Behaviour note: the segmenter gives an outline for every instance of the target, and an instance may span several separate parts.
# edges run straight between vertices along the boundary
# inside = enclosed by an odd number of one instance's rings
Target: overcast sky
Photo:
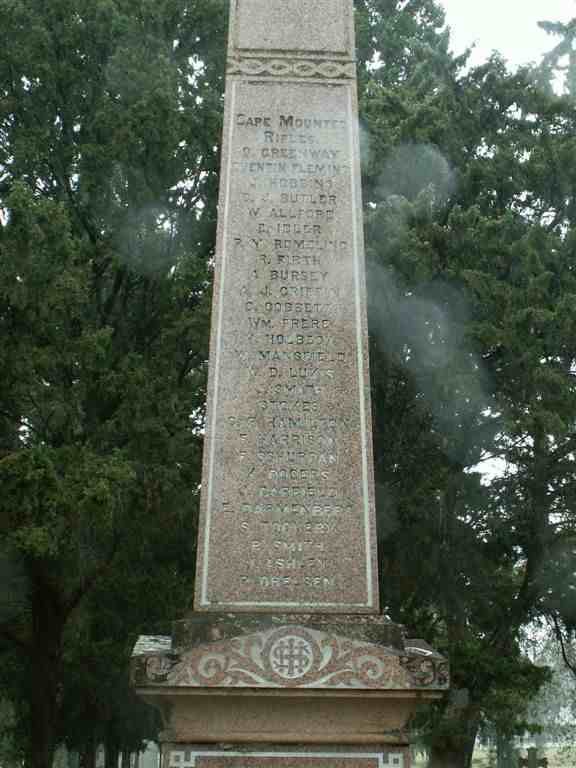
[[[486,59],[494,49],[499,50],[513,67],[539,59],[541,55],[552,48],[557,38],[549,36],[536,25],[541,20],[565,22],[576,16],[576,0],[440,0],[446,11],[447,23],[452,29],[452,48],[458,54],[476,41],[477,47],[470,63],[477,64]]]

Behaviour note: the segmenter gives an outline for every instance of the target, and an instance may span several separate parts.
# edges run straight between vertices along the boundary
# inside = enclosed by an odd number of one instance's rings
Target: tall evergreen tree
[[[64,735],[66,704],[73,686],[68,676],[86,629],[90,646],[105,655],[106,616],[88,596],[108,584],[107,595],[131,589],[131,600],[142,600],[141,586],[153,587],[156,600],[146,600],[151,623],[184,602],[182,582],[191,586],[192,532],[200,458],[199,420],[204,400],[210,257],[214,232],[217,155],[215,144],[220,118],[222,55],[212,38],[224,19],[221,2],[108,0],[1,0],[0,119],[0,367],[0,517],[2,566],[18,589],[0,585],[0,659],[26,740],[27,766],[50,768],[55,745]],[[172,543],[173,560],[165,561],[158,537]],[[173,575],[178,561],[182,565],[181,582]],[[128,562],[134,571],[147,570],[129,579]]]
[[[446,650],[452,661],[453,691],[431,733],[431,766],[468,768],[480,723],[489,720],[510,731],[523,720],[527,702],[547,676],[524,657],[520,643],[523,627],[550,614],[569,616],[570,568],[574,569],[573,540],[576,524],[569,499],[573,482],[572,437],[575,422],[573,333],[574,109],[534,83],[530,72],[511,76],[498,56],[467,73],[449,53],[447,37],[438,29],[425,48],[406,44],[411,66],[402,81],[387,81],[387,50],[382,47],[382,75],[367,79],[361,98],[370,151],[365,173],[368,254],[372,265],[372,365],[377,489],[382,545],[382,591],[390,615]],[[491,484],[481,477],[482,459],[498,459],[507,470]],[[405,557],[415,549],[419,557]]]

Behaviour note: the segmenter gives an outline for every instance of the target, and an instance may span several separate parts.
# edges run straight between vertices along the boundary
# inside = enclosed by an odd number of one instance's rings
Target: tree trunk
[[[463,705],[458,691],[452,691],[452,700],[446,709],[438,740],[431,746],[427,768],[471,768],[474,749],[479,726],[478,712],[475,707],[468,705]]]
[[[31,597],[32,617],[33,625],[31,647],[30,682],[29,698],[30,702],[30,730],[28,746],[28,765],[32,768],[52,768],[56,748],[59,719],[59,694],[61,671],[61,644],[63,628],[58,603],[43,574],[41,567],[35,564],[30,568],[34,587]]]
[[[475,741],[475,734],[474,738],[464,739],[458,739],[458,743],[450,743],[433,745],[431,749],[427,768],[471,768]]]
[[[516,763],[513,744],[510,738],[499,732],[497,734],[497,768],[515,768]]]
[[[31,707],[31,725],[29,749],[29,768],[52,768],[55,749],[55,737],[56,725],[54,703],[54,689],[48,680],[40,674],[35,674],[38,681],[37,688],[32,694]],[[43,665],[32,665],[43,670]]]
[[[105,750],[105,768],[118,768],[119,761],[120,751],[119,747],[113,742],[107,742]]]
[[[471,762],[464,750],[458,749],[450,749],[447,747],[443,748],[439,746],[434,746],[431,750],[427,768],[470,768]]]
[[[96,768],[96,763],[97,751],[96,744],[92,741],[85,746],[80,755],[80,768]]]
[[[123,750],[121,756],[121,768],[131,768],[131,752],[128,750]]]

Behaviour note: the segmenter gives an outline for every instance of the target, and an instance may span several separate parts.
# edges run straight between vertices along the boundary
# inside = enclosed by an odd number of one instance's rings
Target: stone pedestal
[[[280,768],[291,768],[295,755],[315,756],[311,763],[326,761],[339,752],[341,760],[365,765],[364,760],[377,761],[379,766],[408,766],[408,739],[405,729],[418,704],[438,698],[448,686],[448,663],[421,640],[406,640],[401,628],[380,617],[261,616],[227,615],[196,616],[175,625],[172,638],[141,638],[133,653],[132,678],[136,691],[163,713],[164,768],[188,768],[199,760],[202,768],[229,768],[219,764],[233,758],[230,768],[236,768],[240,755],[265,757],[264,763],[279,763]],[[225,752],[210,752],[198,745],[227,745]],[[400,762],[387,762],[387,755],[396,757]]]

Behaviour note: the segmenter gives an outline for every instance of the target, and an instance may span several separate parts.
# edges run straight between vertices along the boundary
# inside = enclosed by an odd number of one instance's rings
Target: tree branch
[[[576,677],[576,663],[570,660],[566,647],[561,627],[558,620],[557,615],[552,616],[556,638],[559,642],[564,663],[574,676]]]
[[[116,537],[110,551],[107,556],[101,564],[95,568],[89,576],[83,580],[82,584],[76,589],[64,603],[64,610],[66,615],[72,612],[78,605],[84,597],[111,566],[114,560],[117,551],[118,545]]]
[[[29,655],[31,651],[31,646],[12,632],[4,625],[0,625],[0,638],[2,638],[11,644],[15,646],[21,651]]]

